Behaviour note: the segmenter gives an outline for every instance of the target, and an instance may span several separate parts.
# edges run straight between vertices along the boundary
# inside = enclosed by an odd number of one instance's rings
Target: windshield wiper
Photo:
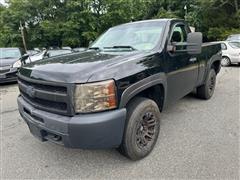
[[[104,47],[104,49],[131,49],[133,51],[138,49],[135,49],[135,48],[131,46],[118,45],[116,46],[108,47]]]

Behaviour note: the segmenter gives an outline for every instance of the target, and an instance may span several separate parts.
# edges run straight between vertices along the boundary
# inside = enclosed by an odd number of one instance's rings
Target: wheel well
[[[219,73],[221,66],[221,61],[220,60],[218,61],[213,62],[213,65],[212,63],[211,68],[213,68],[215,70],[216,74]]]
[[[230,59],[228,56],[224,55],[223,54],[222,58],[225,57],[229,59]]]
[[[160,85],[156,85],[146,89],[142,91],[136,95],[131,99],[130,99],[128,103],[134,98],[137,97],[145,97],[150,99],[156,102],[158,106],[160,111],[162,111],[163,106],[164,102],[164,98],[165,94],[163,85],[159,84]]]

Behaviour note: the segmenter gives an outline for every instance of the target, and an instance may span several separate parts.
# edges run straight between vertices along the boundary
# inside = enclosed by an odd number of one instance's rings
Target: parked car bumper
[[[10,71],[2,74],[0,72],[0,84],[3,83],[9,82],[13,82],[17,81],[17,72],[18,72],[17,68],[13,68],[9,70]]]
[[[235,57],[235,56],[231,58],[231,63],[240,63],[240,55],[239,57]]]
[[[122,109],[105,112],[98,113],[86,114],[77,115],[72,117],[59,115],[40,110],[35,108],[29,104],[19,95],[18,100],[19,112],[28,125],[31,133],[42,141],[51,141],[55,143],[63,145],[67,147],[88,149],[111,148],[118,147],[121,143],[124,130],[124,126],[126,117],[126,109]]]

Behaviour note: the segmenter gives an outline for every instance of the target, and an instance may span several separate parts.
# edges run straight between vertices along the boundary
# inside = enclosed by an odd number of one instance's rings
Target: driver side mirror
[[[194,33],[189,33],[187,36],[187,42],[174,42],[170,45],[167,46],[167,51],[171,52],[172,53],[177,53],[186,52],[191,55],[196,55],[201,53],[202,49],[202,33],[198,32],[192,32]]]
[[[202,33],[198,32],[193,32],[195,33],[189,33],[187,37],[187,50],[188,54],[193,55],[200,54],[202,50],[202,40],[203,38]]]

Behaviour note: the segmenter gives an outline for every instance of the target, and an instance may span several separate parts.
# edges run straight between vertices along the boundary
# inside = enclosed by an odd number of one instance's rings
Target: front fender
[[[167,82],[165,73],[160,73],[153,75],[143,79],[133,84],[124,90],[124,92],[122,93],[119,107],[121,108],[125,107],[130,100],[135,96],[141,92],[147,89],[156,85],[162,85],[164,88],[164,100],[166,99],[167,95]]]

